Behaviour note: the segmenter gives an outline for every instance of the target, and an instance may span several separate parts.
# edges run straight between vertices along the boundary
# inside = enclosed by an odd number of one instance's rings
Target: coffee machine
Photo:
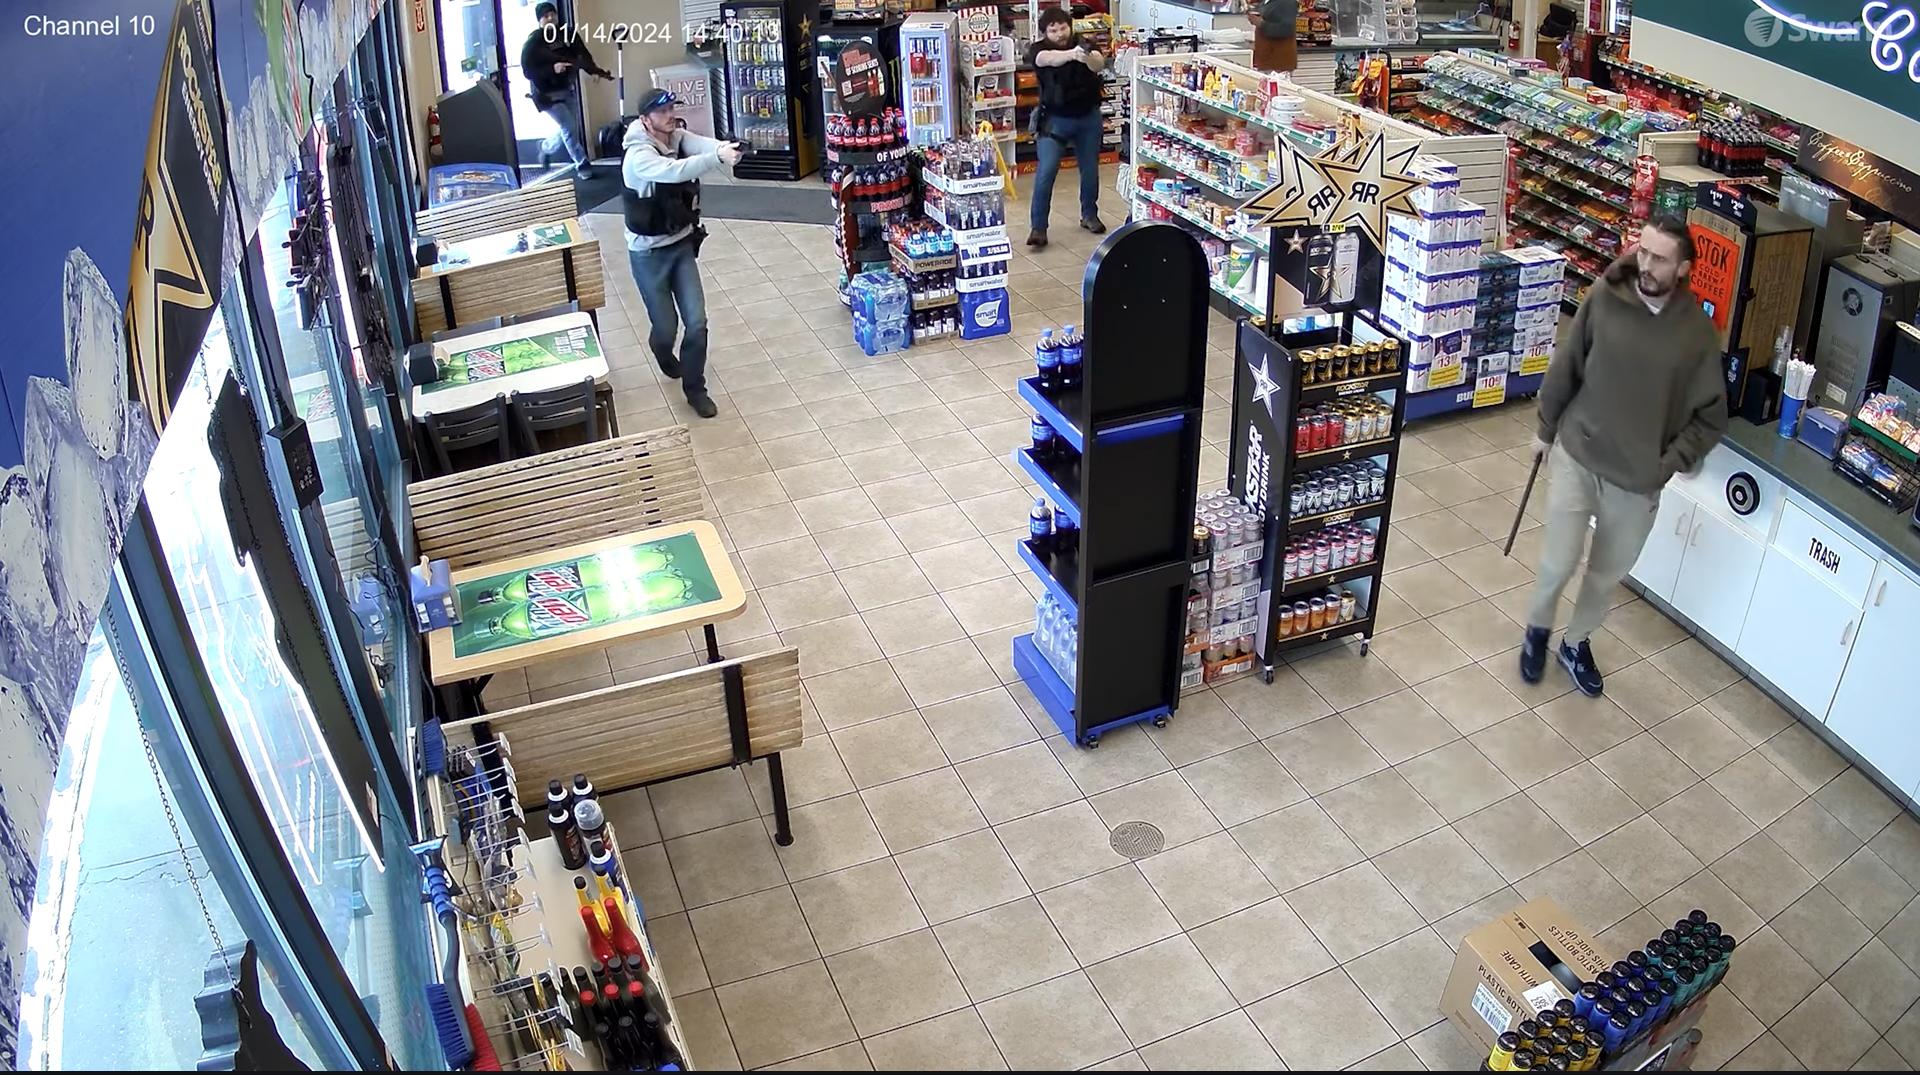
[[[1853,414],[1866,392],[1886,382],[1898,322],[1911,322],[1920,303],[1920,274],[1884,255],[1864,252],[1835,259],[1828,267],[1819,319],[1814,328],[1815,345],[1812,357],[1819,371],[1812,400]]]

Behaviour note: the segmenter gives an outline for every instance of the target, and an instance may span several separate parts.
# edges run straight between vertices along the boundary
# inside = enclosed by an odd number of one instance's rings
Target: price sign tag
[[[1506,400],[1508,356],[1504,354],[1482,356],[1472,398],[1472,408],[1479,408],[1498,405]]]
[[[1551,356],[1551,346],[1541,346],[1530,349],[1520,360],[1517,371],[1520,375],[1529,376],[1543,373],[1547,370]]]
[[[1464,368],[1456,362],[1444,366],[1437,363],[1430,370],[1428,381],[1428,389],[1435,389],[1453,387],[1464,382]]]

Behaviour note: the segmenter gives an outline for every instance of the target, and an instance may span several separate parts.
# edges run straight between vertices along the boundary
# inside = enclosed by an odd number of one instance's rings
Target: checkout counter
[[[1628,579],[1633,590],[1689,627],[1708,646],[1745,672],[1913,810],[1920,801],[1920,703],[1914,691],[1913,666],[1920,653],[1920,533],[1909,514],[1899,513],[1833,471],[1831,461],[1797,440],[1779,437],[1773,423],[1759,425],[1735,416],[1726,437],[1696,473],[1679,475],[1664,490],[1653,533]]]

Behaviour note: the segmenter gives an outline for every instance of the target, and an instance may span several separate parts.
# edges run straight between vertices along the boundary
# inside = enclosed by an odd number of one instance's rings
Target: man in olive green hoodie
[[[1546,531],[1520,664],[1526,682],[1540,680],[1558,601],[1586,546],[1590,520],[1594,536],[1572,616],[1557,657],[1584,694],[1598,697],[1604,686],[1587,641],[1608,610],[1608,595],[1637,559],[1650,532],[1663,487],[1674,474],[1695,468],[1725,433],[1727,422],[1724,375],[1716,329],[1686,285],[1695,250],[1685,224],[1669,216],[1649,223],[1635,252],[1616,261],[1590,291],[1555,353],[1539,395],[1535,458],[1551,453]]]

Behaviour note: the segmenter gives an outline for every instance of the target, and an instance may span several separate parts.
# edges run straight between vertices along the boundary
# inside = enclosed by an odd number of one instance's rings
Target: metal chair
[[[600,439],[595,379],[589,377],[572,384],[550,389],[511,393],[508,403],[519,449],[528,454],[538,454],[544,450],[540,442],[540,433],[564,433],[569,430],[578,432],[578,440],[564,439],[552,448],[570,447]]]
[[[460,409],[425,416],[423,424],[428,443],[427,448],[441,475],[455,473],[451,453],[481,450],[491,446],[495,456],[483,463],[507,462],[515,457],[512,443],[511,428],[504,399],[497,395],[489,400]]]

